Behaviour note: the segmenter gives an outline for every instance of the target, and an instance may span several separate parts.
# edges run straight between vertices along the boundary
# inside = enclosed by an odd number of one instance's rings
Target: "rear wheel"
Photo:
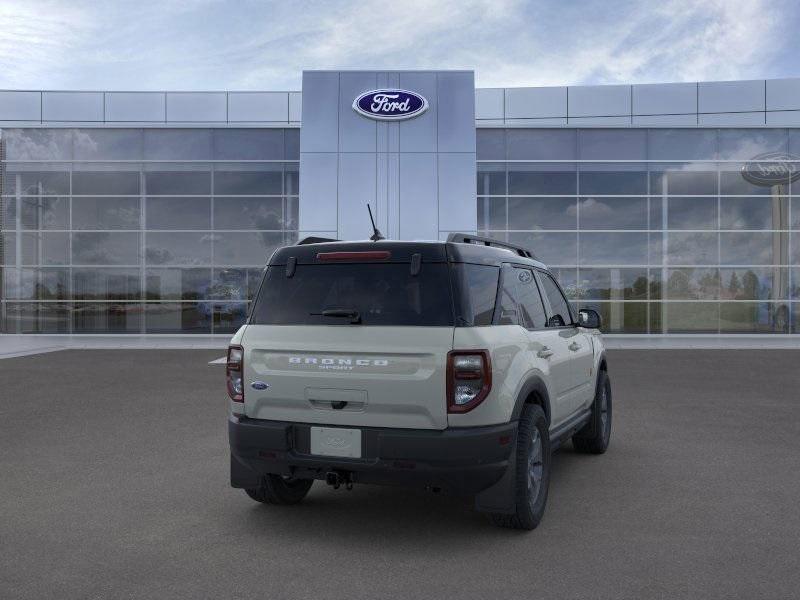
[[[610,439],[612,416],[612,398],[610,382],[606,371],[599,371],[595,398],[592,407],[592,413],[588,424],[572,438],[574,448],[578,451],[583,453],[600,454],[604,453],[608,447]]]
[[[519,421],[516,455],[515,500],[515,512],[511,514],[491,514],[492,521],[497,525],[510,528],[532,530],[538,525],[545,511],[549,485],[551,456],[548,427],[545,415],[540,406],[526,403]]]
[[[267,504],[286,505],[296,504],[303,500],[313,484],[313,480],[309,479],[299,479],[283,477],[278,475],[267,474],[262,481],[262,485],[256,488],[244,489],[249,497],[256,501]]]

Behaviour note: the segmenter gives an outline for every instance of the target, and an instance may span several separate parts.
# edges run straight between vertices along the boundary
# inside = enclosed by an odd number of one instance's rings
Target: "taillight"
[[[448,413],[464,413],[473,409],[487,397],[491,388],[491,365],[489,352],[485,350],[455,350],[448,353],[447,374],[447,391]]]
[[[227,389],[231,400],[238,402],[243,402],[243,359],[244,351],[242,346],[236,345],[232,345],[228,348],[226,369]]]

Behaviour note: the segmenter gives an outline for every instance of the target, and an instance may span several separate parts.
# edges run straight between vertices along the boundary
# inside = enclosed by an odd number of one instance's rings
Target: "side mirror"
[[[579,326],[590,329],[601,329],[601,317],[594,309],[581,309],[578,314]]]

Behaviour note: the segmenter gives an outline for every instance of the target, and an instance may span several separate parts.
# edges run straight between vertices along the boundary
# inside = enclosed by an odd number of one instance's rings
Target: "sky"
[[[203,90],[300,90],[302,69],[350,68],[381,69],[446,68],[474,69],[478,87],[506,87],[776,78],[800,76],[800,4],[794,0],[652,0],[648,2],[602,0],[548,1],[496,0],[223,1],[209,0],[70,1],[0,0],[0,89]]]

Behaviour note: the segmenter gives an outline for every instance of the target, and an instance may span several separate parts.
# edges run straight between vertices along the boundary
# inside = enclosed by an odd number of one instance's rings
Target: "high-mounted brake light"
[[[244,351],[242,346],[238,345],[231,345],[228,349],[226,367],[226,374],[227,388],[230,399],[236,402],[243,402],[243,359]]]
[[[447,409],[449,413],[466,413],[473,409],[487,397],[491,389],[491,362],[489,352],[485,350],[454,350],[448,353],[447,362]]]
[[[371,260],[385,260],[391,257],[390,251],[341,251],[339,252],[323,252],[316,255],[317,260],[324,261],[348,261]]]

